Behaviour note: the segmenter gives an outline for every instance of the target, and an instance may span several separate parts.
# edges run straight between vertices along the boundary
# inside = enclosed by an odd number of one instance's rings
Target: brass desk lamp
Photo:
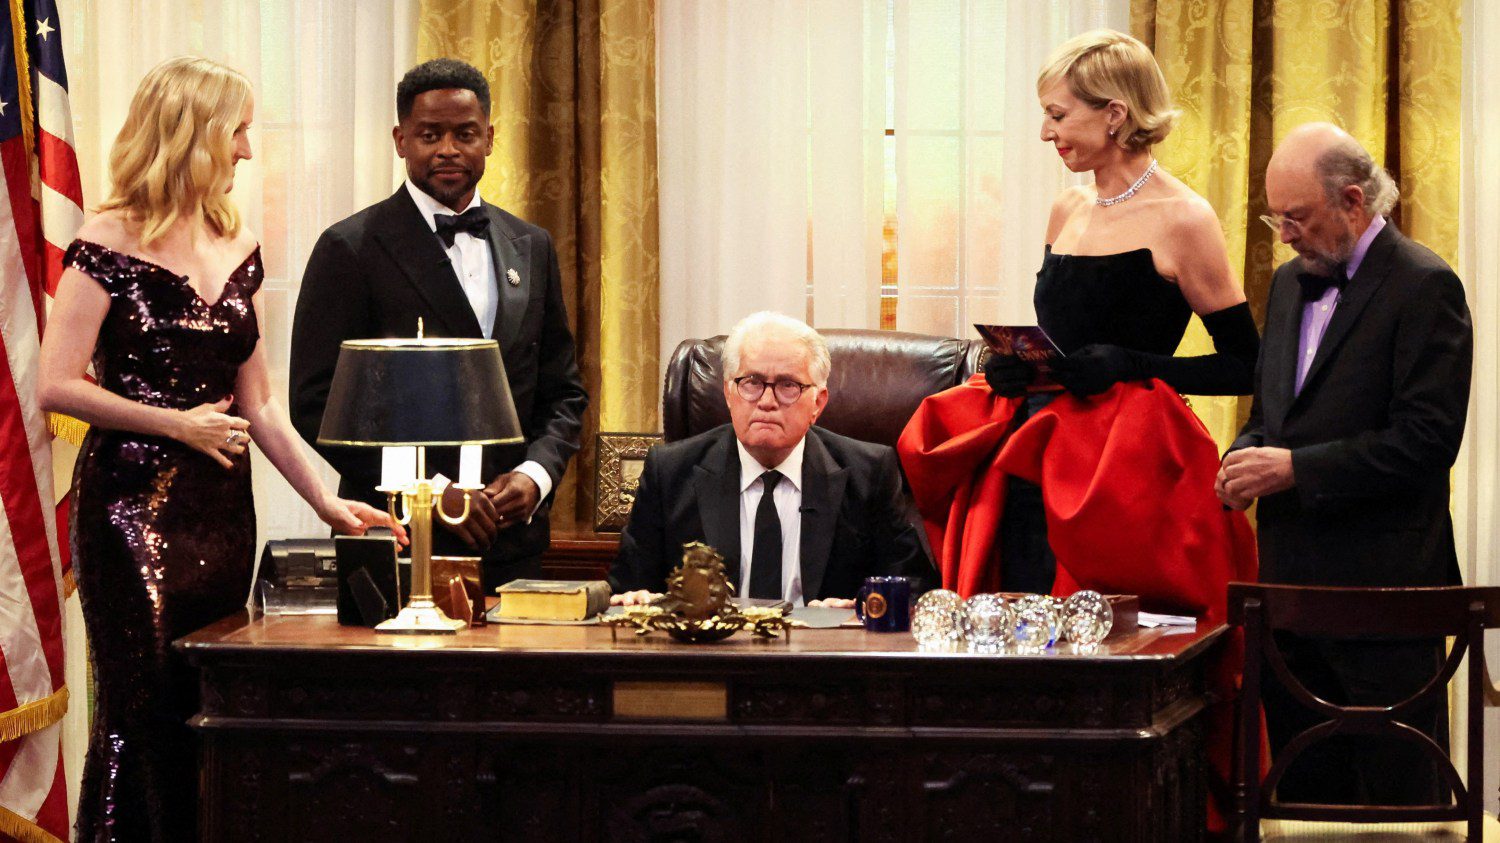
[[[386,493],[391,517],[407,527],[410,535],[411,583],[409,602],[396,617],[378,624],[376,631],[404,633],[453,633],[467,624],[450,618],[433,603],[431,592],[432,512],[453,525],[468,517],[472,495],[484,488],[479,476],[480,450],[483,445],[518,444],[524,441],[497,343],[492,340],[423,338],[419,321],[418,338],[351,340],[342,343],[318,438],[319,444],[384,448],[382,479],[377,489]],[[456,486],[465,493],[461,513],[447,514],[426,470],[426,447],[461,446],[461,473]]]

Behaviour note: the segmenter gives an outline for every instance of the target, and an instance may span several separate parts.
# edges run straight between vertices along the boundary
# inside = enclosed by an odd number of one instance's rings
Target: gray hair
[[[1327,201],[1334,204],[1344,189],[1351,185],[1360,186],[1364,197],[1364,210],[1373,217],[1387,215],[1399,199],[1399,189],[1389,172],[1376,164],[1367,151],[1351,138],[1328,149],[1318,158],[1316,167],[1323,184]]]
[[[743,318],[730,331],[723,348],[724,377],[726,381],[739,374],[742,348],[747,341],[770,335],[783,335],[804,346],[808,358],[811,378],[816,386],[826,387],[831,368],[831,358],[825,341],[820,334],[800,320],[772,311],[759,311]]]

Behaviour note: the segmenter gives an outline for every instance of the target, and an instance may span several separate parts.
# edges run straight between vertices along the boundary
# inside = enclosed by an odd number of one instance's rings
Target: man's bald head
[[[1316,175],[1318,162],[1327,153],[1336,149],[1362,151],[1357,141],[1345,131],[1333,124],[1324,122],[1302,124],[1293,129],[1275,149],[1268,166],[1268,178],[1273,171],[1304,178]]]
[[[1296,249],[1313,271],[1325,272],[1348,258],[1355,242],[1374,216],[1387,214],[1400,194],[1390,176],[1351,135],[1329,122],[1302,124],[1291,131],[1274,152],[1266,171],[1267,202],[1273,215],[1283,220],[1279,230],[1282,241]]]

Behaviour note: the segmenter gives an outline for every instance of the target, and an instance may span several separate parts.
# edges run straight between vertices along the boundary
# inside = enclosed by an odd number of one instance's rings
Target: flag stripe
[[[51,184],[43,183],[41,191],[42,230],[47,233],[46,242],[60,250],[65,250],[83,221],[83,212],[79,204],[54,189]]]
[[[16,559],[16,566],[0,565],[0,582],[5,594],[17,597],[24,592],[30,599],[16,602],[16,611],[30,614],[39,646],[47,667],[40,679],[44,681],[50,673],[50,687],[27,687],[17,682],[20,703],[30,701],[63,685],[59,572],[54,568],[55,532],[41,500],[52,503],[50,453],[44,416],[36,404],[35,379],[39,344],[38,317],[25,291],[10,283],[0,290],[0,339],[5,353],[0,354],[0,454],[0,501]],[[0,264],[8,277],[15,277],[19,256],[0,253]],[[7,652],[3,655],[14,677],[16,653]],[[9,209],[0,203],[0,221],[9,216]]]
[[[48,252],[47,238],[64,245],[75,233],[82,207],[56,10],[54,0],[9,0],[0,14],[0,97],[7,105],[0,114],[0,256],[0,738],[11,738],[0,744],[0,836],[28,841],[53,841],[67,838],[66,780],[63,776],[59,721],[67,707],[62,640],[63,571],[54,504],[49,430],[37,396],[40,338],[45,320],[47,279],[59,276],[60,256]]]
[[[39,135],[40,174],[44,185],[53,190],[78,210],[78,221],[70,228],[55,230],[44,228],[50,235],[70,239],[82,221],[82,192],[76,154],[70,143],[44,130]]]
[[[8,772],[20,748],[20,741],[7,741],[0,744],[0,781],[7,777]]]
[[[4,242],[12,239],[14,252],[19,252],[24,276],[12,276],[23,283],[41,277],[39,244],[42,240],[39,229],[39,215],[33,211],[35,204],[30,187],[30,168],[22,140],[18,137],[0,142],[0,171],[3,175],[9,205],[0,227],[0,249],[11,245]],[[33,295],[35,309],[40,315],[44,311],[37,285],[27,283]],[[11,252],[7,249],[0,258],[8,258]]]
[[[13,770],[26,770],[27,776],[7,776],[0,780],[0,804],[24,818],[35,820],[49,794],[55,776],[61,733],[60,723],[55,724],[18,740],[20,749],[12,763]]]
[[[43,246],[43,259],[45,290],[46,294],[49,298],[55,298],[57,287],[64,269],[63,262],[65,255],[65,250],[44,241]]]

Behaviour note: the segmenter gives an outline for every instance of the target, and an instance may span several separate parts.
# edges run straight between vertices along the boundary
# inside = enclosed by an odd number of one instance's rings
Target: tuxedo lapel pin
[[[511,286],[516,287],[520,285],[521,281],[519,273],[515,268],[508,268],[506,271],[506,275],[508,282]]]

